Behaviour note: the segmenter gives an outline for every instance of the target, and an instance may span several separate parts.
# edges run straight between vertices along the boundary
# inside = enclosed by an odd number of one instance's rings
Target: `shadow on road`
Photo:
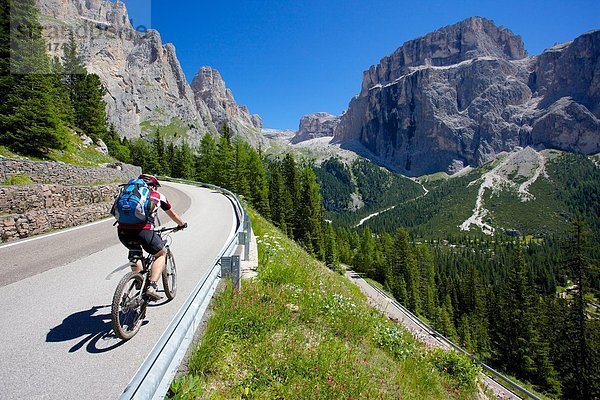
[[[71,353],[77,351],[85,345],[88,352],[93,353],[100,353],[112,350],[126,343],[115,336],[112,330],[111,324],[110,305],[95,306],[83,311],[77,312],[65,318],[61,324],[53,328],[51,328],[46,337],[46,342],[66,342],[84,337],[68,350]],[[143,324],[148,323],[145,320]]]

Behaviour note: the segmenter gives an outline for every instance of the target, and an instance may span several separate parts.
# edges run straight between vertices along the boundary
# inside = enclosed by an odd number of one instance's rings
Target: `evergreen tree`
[[[122,142],[119,138],[114,126],[111,126],[104,139],[105,142],[109,150],[109,153],[118,160],[125,163],[132,163],[130,149],[125,138]]]
[[[103,99],[106,91],[98,76],[94,74],[88,74],[78,51],[78,47],[72,30],[69,35],[69,41],[64,45],[62,62],[63,82],[66,87],[69,94],[74,111],[74,118],[75,126],[81,131],[94,139],[101,139],[105,137],[108,131],[106,113],[106,104]]]
[[[158,170],[155,172],[160,175],[172,175],[171,167],[171,163],[168,163],[165,156],[166,150],[166,145],[162,134],[160,128],[156,129],[152,142],[153,151],[157,156],[158,164],[157,162]]]
[[[429,248],[425,245],[419,245],[416,247],[417,253],[417,257],[420,273],[420,297],[422,305],[422,311],[425,316],[432,319],[435,314],[437,294],[435,278],[435,270],[433,261],[433,257]]]
[[[215,176],[217,167],[217,146],[212,136],[207,133],[202,138],[200,145],[200,153],[196,163],[196,176],[198,180],[207,183],[215,184],[217,180]]]
[[[417,314],[421,314],[421,305],[419,292],[420,288],[420,275],[418,270],[416,257],[410,243],[408,231],[401,227],[397,232],[394,244],[394,255],[392,258],[392,274],[395,276],[401,276],[406,285],[407,297],[406,306],[412,311]]]
[[[98,76],[94,74],[87,74],[76,84],[73,104],[75,112],[75,124],[77,128],[95,140],[104,138],[108,130],[107,126],[106,105],[103,99],[106,91]]]
[[[235,193],[244,197],[252,202],[252,199],[250,195],[251,187],[249,179],[250,174],[249,165],[249,156],[250,146],[238,137],[234,141],[233,150],[234,148],[233,161],[233,177],[232,188]]]
[[[588,315],[588,302],[586,294],[589,293],[589,277],[591,270],[591,265],[587,255],[589,235],[584,222],[578,217],[573,223],[573,228],[565,252],[565,263],[568,271],[572,277],[574,283],[573,298],[567,310],[564,330],[568,333],[561,338],[565,341],[560,344],[565,352],[560,369],[565,370],[572,370],[571,379],[564,380],[564,392],[568,397],[577,398],[591,398],[592,392],[598,393],[600,383],[592,379],[597,374],[598,366],[594,365],[599,361],[598,355],[589,351],[594,345],[588,341],[590,336],[589,326],[593,326]]]
[[[176,147],[175,150],[174,159],[171,167],[173,176],[178,178],[187,179],[192,179],[195,173],[194,166],[194,162],[195,162],[193,153],[190,147],[184,141],[180,146]]]
[[[487,310],[485,296],[485,290],[479,270],[472,264],[470,264],[466,281],[465,303],[463,309],[466,315],[469,315],[470,329],[472,333],[472,350],[476,350],[480,357],[485,358],[489,356],[490,344],[489,331],[487,321]]]
[[[357,271],[365,274],[370,277],[372,276],[374,272],[375,248],[376,244],[371,230],[367,226],[363,231],[359,249],[355,256],[355,260],[354,263],[356,267]]]
[[[269,195],[269,184],[265,167],[258,153],[252,149],[250,149],[248,163],[248,180],[252,183],[250,186],[250,195],[253,205],[259,213],[267,218],[270,218]]]
[[[233,188],[234,170],[234,157],[229,128],[227,124],[224,125],[223,133],[220,137],[217,146],[217,153],[215,175],[214,173],[215,184],[230,190]]]
[[[290,236],[295,239],[299,237],[297,229],[300,225],[299,217],[297,207],[300,196],[300,179],[298,174],[298,170],[294,156],[288,152],[285,156],[281,165],[281,171],[284,182],[285,192],[283,200],[284,204],[286,221]]]
[[[301,191],[299,201],[297,208],[298,224],[295,228],[297,239],[304,244],[307,249],[311,249],[318,259],[324,260],[324,241],[322,229],[323,216],[322,199],[315,175],[311,168],[307,167],[303,169],[301,177]]]
[[[159,168],[157,156],[155,151],[151,144],[147,141],[142,139],[137,139],[129,142],[129,146],[130,150],[131,158],[133,162],[141,167],[144,173],[155,174],[158,167]]]
[[[337,241],[335,232],[331,224],[324,221],[325,227],[324,226],[325,236],[325,262],[327,266],[331,269],[335,271],[339,269],[339,261]]]
[[[274,224],[281,229],[284,233],[288,234],[287,217],[287,209],[288,205],[286,201],[286,195],[287,191],[285,189],[283,177],[280,170],[280,166],[278,162],[273,162],[269,164],[269,205],[271,212],[271,218]]]
[[[57,107],[61,104],[61,99],[57,98],[51,69],[50,60],[46,53],[46,47],[34,0],[23,0],[21,1],[2,2],[0,21],[2,28],[0,35],[0,51],[3,57],[0,66],[0,144],[6,145],[16,152],[35,155],[43,155],[53,148],[63,149],[67,132],[60,117],[62,113]]]

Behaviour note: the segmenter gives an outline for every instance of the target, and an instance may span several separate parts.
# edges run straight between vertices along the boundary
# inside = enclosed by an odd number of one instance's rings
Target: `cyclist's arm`
[[[165,211],[166,214],[179,226],[181,226],[185,224],[185,223],[175,211],[171,208],[171,209]]]

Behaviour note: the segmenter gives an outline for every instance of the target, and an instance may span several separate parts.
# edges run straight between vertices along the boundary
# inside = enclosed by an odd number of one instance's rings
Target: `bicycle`
[[[121,279],[114,293],[111,308],[112,329],[118,337],[127,341],[137,334],[145,317],[149,299],[146,294],[146,289],[149,283],[150,272],[155,258],[149,254],[145,256],[142,250],[138,252],[130,252],[130,262],[127,266],[134,267],[139,260],[142,264],[142,270],[138,272],[130,272]],[[174,256],[170,248],[171,242],[170,234],[163,239],[163,234],[180,230],[178,226],[171,228],[162,228],[154,231],[165,241],[165,246],[167,251],[165,268],[162,273],[162,281],[165,295],[169,301],[175,297],[177,289],[176,268]]]

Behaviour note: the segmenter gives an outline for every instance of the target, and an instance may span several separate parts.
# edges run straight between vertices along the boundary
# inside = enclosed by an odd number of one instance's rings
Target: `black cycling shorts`
[[[165,247],[165,243],[157,233],[153,230],[124,230],[118,229],[118,236],[121,243],[131,251],[140,251],[142,247],[147,253],[154,255],[159,252]]]

